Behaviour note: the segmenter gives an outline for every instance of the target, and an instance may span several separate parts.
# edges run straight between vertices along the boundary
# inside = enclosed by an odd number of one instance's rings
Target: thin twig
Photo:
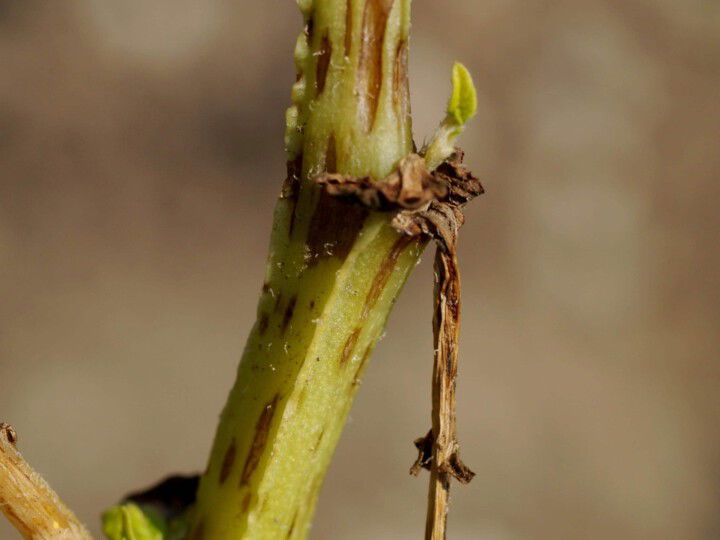
[[[0,509],[25,539],[42,540],[48,539],[87,540],[93,538],[70,509],[66,507],[56,494],[39,474],[32,469],[15,447],[17,436],[10,424],[0,423]]]

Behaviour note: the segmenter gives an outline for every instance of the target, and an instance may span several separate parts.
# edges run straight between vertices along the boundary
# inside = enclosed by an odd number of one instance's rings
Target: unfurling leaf
[[[455,121],[459,125],[465,124],[471,117],[475,115],[477,107],[477,101],[476,90],[471,75],[465,66],[459,62],[455,62],[452,69],[452,94],[448,104],[447,112]]]
[[[466,122],[476,113],[477,105],[477,97],[475,88],[470,74],[463,64],[455,62],[452,69],[452,93],[448,103],[446,116],[436,131],[430,143],[426,145],[421,153],[425,156],[426,162],[430,170],[434,169],[454,152],[454,142],[458,135],[463,132]]]

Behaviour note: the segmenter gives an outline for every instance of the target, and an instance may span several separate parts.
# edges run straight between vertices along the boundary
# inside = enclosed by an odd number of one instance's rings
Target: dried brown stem
[[[429,540],[441,540],[445,538],[446,521],[449,499],[450,478],[454,477],[463,483],[469,482],[474,475],[459,459],[459,451],[456,435],[455,395],[458,361],[458,347],[460,304],[460,282],[455,247],[453,243],[446,246],[439,245],[436,250],[435,263],[435,307],[433,323],[435,354],[434,358],[432,402],[432,428],[429,434],[432,442],[432,458],[430,462],[431,474],[425,537]]]
[[[0,509],[24,538],[37,540],[54,539],[81,540],[93,538],[71,510],[66,507],[56,494],[38,473],[33,470],[15,447],[17,436],[10,424],[0,423]]]

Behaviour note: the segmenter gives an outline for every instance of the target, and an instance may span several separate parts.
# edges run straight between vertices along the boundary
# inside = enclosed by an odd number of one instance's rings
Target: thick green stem
[[[257,321],[249,337],[233,388],[222,415],[207,469],[202,478],[189,538],[236,539],[306,538],[317,496],[369,355],[382,332],[393,303],[422,250],[422,241],[397,234],[389,224],[390,216],[337,201],[321,193],[311,179],[322,171],[383,177],[413,149],[407,81],[407,48],[411,0],[300,0],[307,25],[295,48],[299,77],[293,88],[293,106],[288,112],[288,176],[276,208],[267,273],[258,310]]]

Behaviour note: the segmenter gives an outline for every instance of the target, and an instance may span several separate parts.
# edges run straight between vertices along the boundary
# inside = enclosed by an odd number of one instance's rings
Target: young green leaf
[[[476,90],[471,75],[465,66],[459,62],[455,62],[452,69],[452,94],[448,104],[447,114],[453,118],[458,125],[463,125],[476,113],[477,101]]]
[[[452,69],[452,93],[448,103],[446,116],[436,131],[430,143],[425,146],[422,153],[426,160],[427,166],[431,170],[437,167],[455,151],[454,145],[456,137],[463,132],[466,122],[476,113],[477,105],[476,91],[470,74],[463,64],[455,62]]]

